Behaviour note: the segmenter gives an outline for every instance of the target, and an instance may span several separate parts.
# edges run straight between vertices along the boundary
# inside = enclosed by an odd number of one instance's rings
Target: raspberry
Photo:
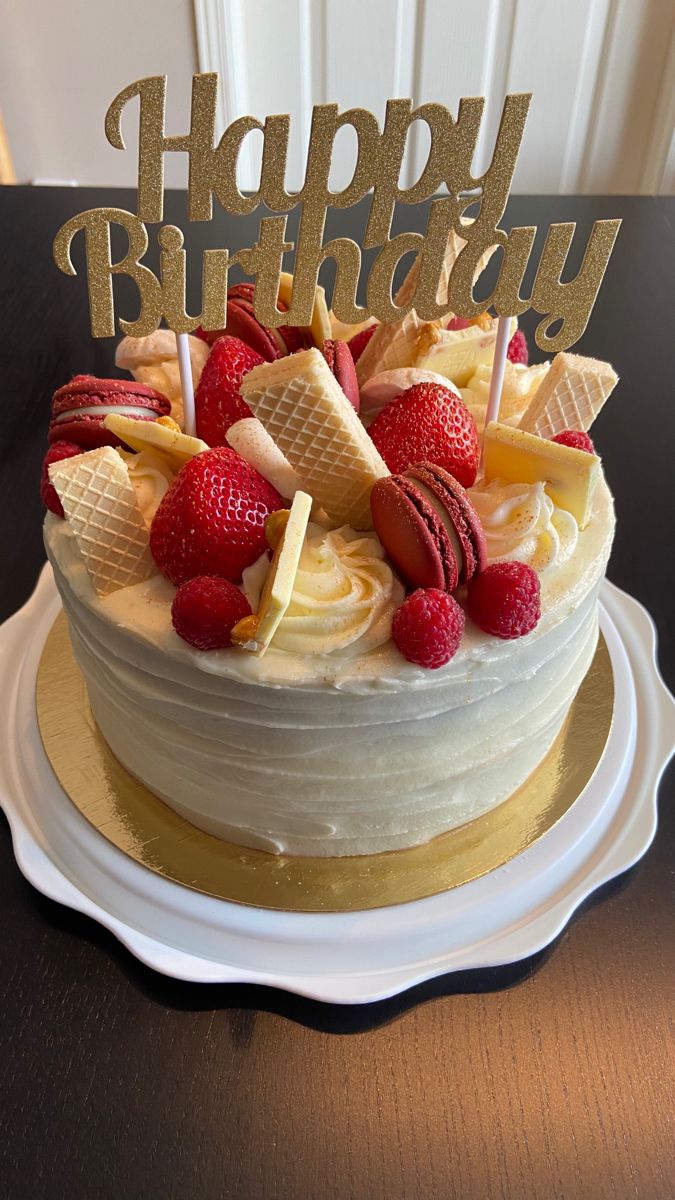
[[[233,583],[216,576],[198,576],[186,582],[177,590],[171,608],[173,626],[177,634],[185,641],[200,650],[210,650],[223,649],[231,645],[230,633],[237,621],[251,614],[250,606],[245,596]]]
[[[518,638],[532,631],[536,626],[541,615],[539,578],[529,565],[516,561],[493,563],[469,583],[467,594],[467,612],[472,621],[483,631],[504,639]]]
[[[480,455],[480,443],[473,419],[461,398],[452,387],[433,383],[418,383],[409,388],[385,406],[367,430],[391,472],[398,474],[423,461],[431,462],[452,474],[463,487],[469,488],[475,481]]]
[[[377,327],[377,323],[373,323],[365,328],[360,330],[350,338],[347,344],[352,356],[354,363],[357,363],[361,355],[367,346]]]
[[[524,332],[518,329],[511,338],[507,348],[507,359],[513,363],[527,366],[529,362],[529,351],[527,341]]]
[[[184,466],[163,498],[153,520],[150,532],[150,549],[160,571],[177,586],[199,575],[217,575],[234,582],[240,579],[244,569],[255,561],[267,548],[265,522],[270,513],[283,507],[282,497],[269,482],[229,447],[217,447],[197,455]]]
[[[40,492],[42,500],[48,510],[63,519],[65,515],[62,505],[55,488],[49,479],[48,468],[54,463],[83,453],[83,447],[71,441],[60,440],[53,443],[48,450],[43,461],[40,485]]]
[[[457,602],[448,593],[436,588],[419,588],[408,597],[394,614],[392,625],[393,640],[401,653],[408,661],[430,669],[436,669],[444,665],[453,658],[459,646],[464,628],[465,620],[463,611]]]
[[[550,439],[554,442],[589,453],[595,454],[595,450],[594,445],[589,435],[585,432],[573,430],[566,430]]]
[[[205,365],[195,395],[196,433],[211,446],[225,445],[226,431],[238,420],[252,416],[251,410],[239,393],[241,382],[247,372],[264,361],[260,355],[238,338],[226,335],[215,340]]]

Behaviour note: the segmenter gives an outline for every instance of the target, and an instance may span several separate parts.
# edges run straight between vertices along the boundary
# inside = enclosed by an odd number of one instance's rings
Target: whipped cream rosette
[[[475,485],[469,493],[485,533],[488,562],[518,561],[526,563],[542,576],[567,562],[576,550],[579,533],[577,522],[572,514],[555,506],[541,482],[528,485],[516,483],[507,484],[495,480]]]
[[[324,655],[338,652],[365,653],[390,640],[392,615],[403,597],[403,589],[385,559],[383,547],[375,535],[359,533],[346,526],[329,532],[313,522],[308,527],[297,570],[291,601],[274,635],[273,649],[306,655]],[[255,586],[255,567],[245,574],[245,586],[250,599],[249,587]]]

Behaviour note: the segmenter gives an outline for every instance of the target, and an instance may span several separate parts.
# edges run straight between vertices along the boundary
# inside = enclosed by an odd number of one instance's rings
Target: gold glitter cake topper
[[[314,106],[303,187],[295,194],[285,189],[290,116],[274,114],[263,122],[248,116],[233,121],[216,144],[217,74],[193,75],[190,133],[178,136],[165,135],[166,76],[147,77],[128,86],[113,100],[105,117],[106,136],[114,148],[125,150],[120,121],[127,102],[140,99],[137,214],[118,208],[90,209],[68,220],[54,237],[54,259],[64,274],[76,275],[69,252],[75,234],[84,231],[92,335],[97,338],[115,335],[113,275],[128,275],[138,287],[140,310],[136,320],[117,319],[123,333],[141,338],[163,323],[178,333],[225,328],[228,272],[234,263],[255,280],[254,306],[257,319],[266,327],[310,325],[319,268],[327,258],[337,263],[333,310],[338,319],[351,325],[371,316],[384,323],[396,321],[414,308],[422,321],[434,321],[451,313],[468,319],[489,308],[501,316],[518,316],[531,307],[543,317],[534,335],[540,348],[548,353],[569,349],[586,328],[620,225],[620,220],[595,221],[576,277],[561,282],[576,224],[550,225],[528,297],[520,295],[537,227],[498,228],[507,203],[531,98],[529,94],[507,95],[490,166],[476,178],[471,169],[481,127],[484,99],[461,99],[456,119],[442,104],[427,103],[413,109],[411,99],[389,99],[382,129],[374,115],[359,107],[340,112],[334,103]],[[202,265],[202,311],[194,317],[186,313],[186,257],[181,230],[169,224],[157,233],[161,254],[158,276],[141,262],[149,246],[146,224],[163,221],[164,154],[177,151],[189,154],[188,217],[191,222],[212,219],[214,198],[230,215],[252,214],[261,204],[278,215],[261,217],[257,243],[230,255],[227,249],[205,250]],[[354,240],[342,237],[323,243],[327,209],[352,207],[371,193],[371,202],[362,248],[380,248],[368,273],[365,307],[356,303],[363,250]],[[414,121],[425,121],[430,131],[429,155],[418,180],[406,189],[398,183],[409,130]],[[352,127],[358,140],[356,161],[350,182],[338,192],[328,189],[334,143],[340,128]],[[256,130],[264,135],[258,191],[242,194],[237,183],[237,161],[246,138]],[[406,232],[390,237],[395,204],[413,205],[431,199],[425,234]],[[416,288],[403,307],[394,304],[393,278],[401,258],[412,251],[421,256]],[[492,246],[502,252],[496,287],[488,298],[473,299],[477,264]],[[279,311],[277,301],[284,253],[296,250],[290,311]],[[437,296],[446,248],[452,230],[464,239],[449,278],[447,295]],[[111,227],[123,228],[129,243],[124,257],[112,260]],[[299,204],[302,210],[296,244],[286,240],[287,214]],[[477,206],[477,216],[468,226],[464,214]]]

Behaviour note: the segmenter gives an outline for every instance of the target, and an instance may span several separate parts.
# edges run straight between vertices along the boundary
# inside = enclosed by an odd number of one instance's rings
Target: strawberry
[[[153,520],[150,533],[150,548],[158,569],[177,585],[200,575],[217,575],[234,582],[239,580],[244,569],[255,561],[267,548],[265,522],[270,513],[283,507],[283,500],[275,488],[233,450],[227,447],[217,447],[197,455],[184,466],[162,500]]]
[[[357,363],[359,359],[377,328],[377,323],[374,323],[360,330],[350,338],[347,344],[352,356],[354,363]]]
[[[213,345],[203,370],[195,395],[196,434],[211,446],[225,445],[227,431],[236,421],[253,416],[249,407],[239,394],[240,383],[247,372],[264,361],[260,355],[238,338],[226,335],[219,338]]]
[[[527,366],[529,362],[529,351],[527,341],[524,332],[518,328],[509,342],[507,349],[507,357],[509,361],[513,363]]]
[[[65,516],[61,502],[55,488],[49,479],[48,468],[52,464],[83,453],[83,447],[71,441],[60,440],[53,443],[48,449],[43,461],[40,485],[40,492],[43,503],[53,513],[61,518]]]
[[[398,474],[423,461],[431,462],[452,474],[464,488],[468,488],[475,482],[480,456],[480,443],[473,419],[458,393],[452,387],[431,383],[420,383],[409,388],[385,406],[367,430],[391,472]]]

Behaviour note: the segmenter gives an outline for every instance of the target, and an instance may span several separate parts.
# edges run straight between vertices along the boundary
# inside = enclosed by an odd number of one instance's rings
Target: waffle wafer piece
[[[587,431],[616,385],[618,378],[611,365],[597,360],[567,353],[559,353],[555,357],[550,368],[533,397],[520,421],[519,428],[549,439],[566,429]]]
[[[319,502],[332,521],[359,529],[372,528],[369,502],[370,490],[377,479],[390,473],[318,349],[309,349],[253,368],[242,380],[241,394],[300,477],[307,492]]]
[[[105,596],[117,590],[143,581],[157,571],[149,550],[149,536],[126,465],[115,449],[107,446],[53,464],[49,469],[49,475],[63,506],[66,517],[91,580],[99,596]]]

